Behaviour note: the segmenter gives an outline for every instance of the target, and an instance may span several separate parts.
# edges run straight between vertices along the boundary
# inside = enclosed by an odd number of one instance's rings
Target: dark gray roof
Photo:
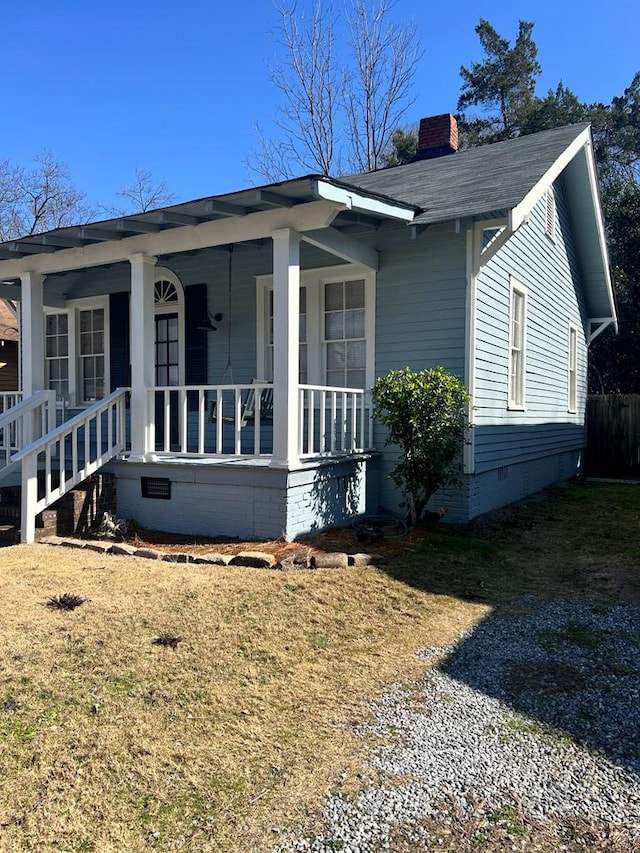
[[[413,223],[425,224],[510,209],[517,206],[579,134],[585,130],[588,124],[576,124],[506,141],[467,150],[429,160],[423,160],[402,166],[341,178],[344,182],[369,192],[378,193],[418,207],[422,210]]]

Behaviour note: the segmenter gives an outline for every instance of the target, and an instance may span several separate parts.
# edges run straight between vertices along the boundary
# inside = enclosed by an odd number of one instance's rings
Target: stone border
[[[140,548],[124,543],[116,543],[86,540],[69,537],[49,536],[39,540],[36,544],[68,547],[121,556],[129,556],[174,563],[245,567],[278,570],[311,570],[331,568],[362,567],[382,564],[385,558],[381,555],[364,553],[348,554],[341,552],[327,552],[311,555],[309,548],[290,553],[279,563],[271,553],[256,551],[244,551],[234,555],[211,552],[204,554],[195,554],[188,552],[175,552],[167,553],[149,548]]]

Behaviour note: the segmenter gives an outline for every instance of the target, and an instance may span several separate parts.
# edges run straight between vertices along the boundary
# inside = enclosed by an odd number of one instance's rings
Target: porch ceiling
[[[34,269],[34,260],[37,259],[37,268],[45,272],[48,265],[44,257],[68,250],[78,250],[102,244],[118,242],[127,238],[154,237],[162,232],[230,219],[243,219],[253,214],[279,210],[290,210],[299,206],[319,201],[336,205],[336,216],[343,210],[347,218],[373,221],[392,219],[409,222],[414,218],[415,208],[377,193],[352,187],[322,176],[308,176],[265,187],[247,189],[227,194],[207,197],[140,213],[79,225],[65,227],[0,243],[0,281],[16,279],[22,270]],[[62,264],[51,260],[51,270],[61,268]],[[292,227],[295,227],[295,211],[291,212]],[[132,251],[145,250],[137,247]]]

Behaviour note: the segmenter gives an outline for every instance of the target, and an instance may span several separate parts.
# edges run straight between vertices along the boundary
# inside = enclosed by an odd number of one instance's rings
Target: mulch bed
[[[213,551],[217,553],[234,555],[244,551],[261,551],[272,554],[279,561],[289,554],[308,548],[311,555],[324,553],[341,552],[349,554],[365,552],[390,557],[394,557],[406,551],[420,541],[431,535],[433,531],[423,528],[411,530],[401,538],[383,538],[374,542],[360,541],[355,528],[333,528],[317,534],[300,537],[294,541],[286,541],[282,539],[266,541],[253,541],[225,536],[211,537],[195,536],[144,529],[138,529],[117,540],[141,548],[148,548],[167,553],[188,552],[196,554],[205,554]],[[96,539],[94,534],[84,538]]]

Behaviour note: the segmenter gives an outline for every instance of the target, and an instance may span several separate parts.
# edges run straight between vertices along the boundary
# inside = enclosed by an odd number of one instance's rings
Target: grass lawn
[[[366,742],[352,735],[349,724],[366,716],[365,702],[392,681],[419,676],[429,664],[414,655],[416,648],[453,643],[465,627],[498,609],[509,609],[519,593],[576,595],[594,600],[640,603],[640,487],[578,484],[552,490],[540,499],[498,512],[466,528],[441,527],[409,537],[382,568],[282,572],[169,563],[43,546],[17,546],[0,550],[0,851],[60,851],[132,853],[139,851],[268,851],[277,839],[272,828],[300,822],[312,825],[326,790],[356,790]],[[46,606],[49,599],[69,592],[88,600],[70,612]]]

